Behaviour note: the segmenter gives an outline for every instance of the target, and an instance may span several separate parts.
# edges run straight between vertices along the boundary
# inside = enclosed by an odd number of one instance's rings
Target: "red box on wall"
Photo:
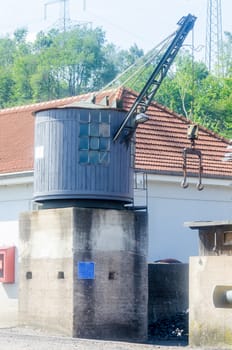
[[[5,283],[14,283],[15,279],[15,247],[0,247],[0,282]]]

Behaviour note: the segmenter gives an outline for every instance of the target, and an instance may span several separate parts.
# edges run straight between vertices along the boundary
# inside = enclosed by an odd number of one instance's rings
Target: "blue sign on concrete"
[[[78,279],[94,279],[95,277],[95,263],[93,262],[86,262],[80,261],[78,262],[77,271],[77,275]]]

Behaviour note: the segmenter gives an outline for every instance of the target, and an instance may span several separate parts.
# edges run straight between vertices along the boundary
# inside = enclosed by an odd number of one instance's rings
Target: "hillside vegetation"
[[[3,108],[60,98],[99,90],[111,81],[120,73],[139,59],[143,59],[144,55],[143,50],[139,49],[136,44],[127,50],[122,50],[113,44],[106,41],[104,31],[100,28],[94,29],[81,25],[63,33],[57,29],[53,29],[48,32],[39,32],[33,42],[27,42],[27,30],[23,28],[17,29],[12,37],[8,35],[0,38],[0,107]],[[228,138],[232,138],[232,33],[225,33],[225,51],[221,63],[224,68],[224,74],[219,77],[209,72],[202,62],[194,61],[189,52],[181,50],[172,68],[163,82],[155,98],[160,103],[196,122],[203,125]],[[127,79],[124,85],[140,92],[155,65],[153,61],[134,82]]]

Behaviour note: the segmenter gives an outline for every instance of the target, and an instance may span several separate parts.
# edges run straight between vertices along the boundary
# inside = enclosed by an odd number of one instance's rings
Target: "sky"
[[[197,19],[194,28],[194,48],[196,53],[201,59],[204,55],[206,24],[207,0],[97,0],[66,0],[67,17],[74,23],[81,23],[86,22],[94,28],[100,26],[106,33],[106,38],[108,42],[113,42],[118,48],[127,49],[135,43],[139,48],[143,49],[145,53],[156,46],[164,39],[176,30],[178,20],[189,13],[196,15]],[[12,34],[14,30],[22,27],[26,27],[30,33],[31,37],[41,30],[45,31],[51,29],[63,16],[64,0],[7,0],[1,2],[0,23],[0,35],[3,36],[7,33]],[[232,0],[221,0],[222,6],[222,20],[223,32],[226,31],[232,32],[232,22],[231,18],[232,8]],[[185,42],[185,45],[191,45],[192,41],[192,35],[189,35]]]

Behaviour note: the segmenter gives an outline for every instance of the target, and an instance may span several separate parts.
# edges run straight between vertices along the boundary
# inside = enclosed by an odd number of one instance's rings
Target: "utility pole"
[[[205,55],[205,62],[210,72],[214,71],[218,75],[223,75],[223,51],[222,28],[222,19],[221,4],[221,0],[207,0],[207,17],[206,32]]]

